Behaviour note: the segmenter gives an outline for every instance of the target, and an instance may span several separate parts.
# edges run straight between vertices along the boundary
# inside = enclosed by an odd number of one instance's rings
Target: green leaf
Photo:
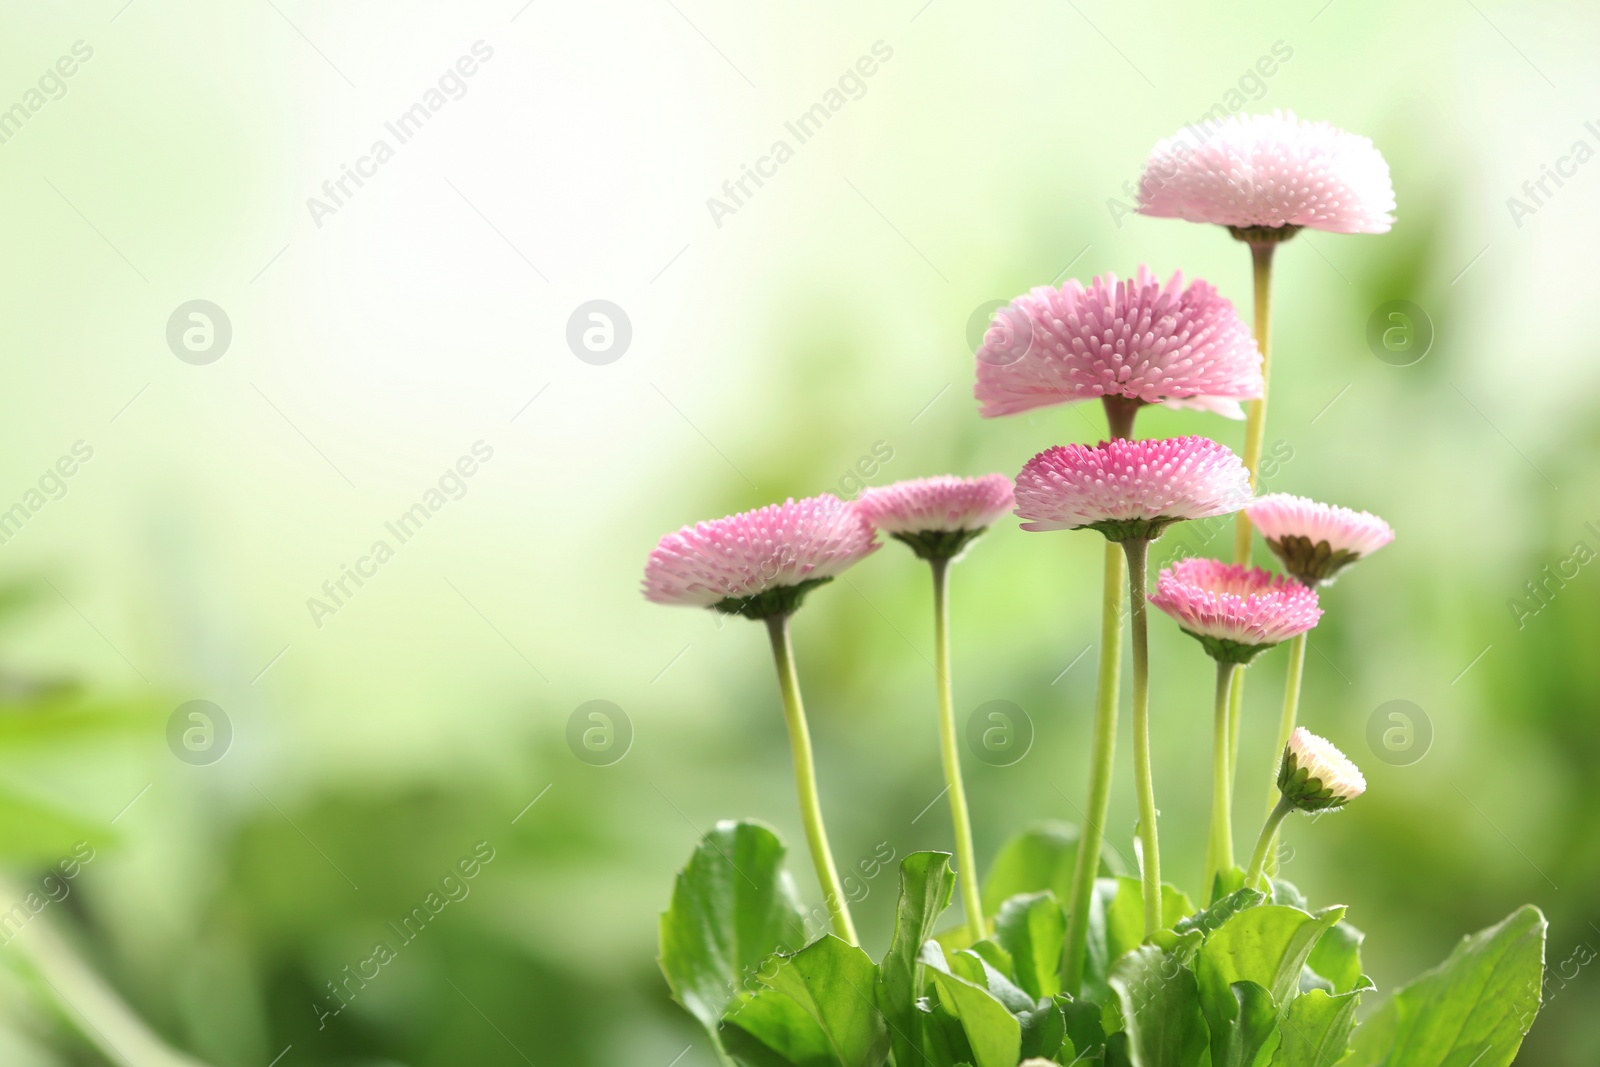
[[[1219,1035],[1218,1027],[1209,1020],[1213,1067],[1251,1067],[1257,1056],[1278,1029],[1278,1011],[1269,992],[1255,982],[1241,981],[1233,984],[1231,990],[1235,1003],[1232,1017]]]
[[[1207,1048],[1206,1023],[1202,1015],[1195,976],[1176,959],[1153,945],[1142,946],[1121,958],[1113,967],[1107,982],[1117,998],[1127,1042],[1127,1056],[1133,1067],[1198,1067]]]
[[[1116,892],[1105,913],[1105,933],[1107,956],[1112,963],[1144,942],[1143,886],[1137,878],[1121,877],[1116,880]],[[1193,906],[1182,890],[1166,883],[1162,887],[1162,928],[1172,928],[1195,910]]]
[[[861,949],[829,933],[792,956],[782,957],[774,976],[762,980],[771,988],[790,997],[816,1021],[840,1067],[876,1067],[886,1061],[889,1047],[887,1027],[873,999],[878,969]]]
[[[984,881],[981,894],[985,917],[995,916],[1006,901],[1014,896],[1048,890],[1054,893],[1059,902],[1071,899],[1071,881],[1076,860],[1079,832],[1075,826],[1059,822],[1046,822],[1032,827],[1007,842],[996,857]],[[1106,849],[1101,868],[1108,869],[1115,862],[1113,853]]]
[[[1018,1015],[1021,1032],[1021,1057],[1058,1058],[1066,1040],[1065,1019],[1061,1006],[1053,999],[1042,999],[1035,1007]],[[1073,1055],[1069,1050],[1068,1059]]]
[[[723,1047],[738,1064],[754,1067],[832,1067],[836,1063],[826,1036],[814,1018],[790,997],[770,989],[764,989],[753,996],[744,995],[740,1002],[725,1018],[721,1033]]]
[[[1357,988],[1334,996],[1318,989],[1302,994],[1293,1000],[1282,1022],[1281,1041],[1270,1062],[1270,1067],[1328,1067],[1339,1062],[1347,1050],[1361,993],[1372,986],[1367,981]]]
[[[1398,991],[1381,1009],[1357,1029],[1350,1058],[1339,1067],[1428,1067],[1473,1063],[1475,1067],[1508,1067],[1539,1010],[1547,923],[1539,909],[1528,904],[1500,923],[1462,940],[1443,963]]]
[[[1233,867],[1226,870],[1221,870],[1214,876],[1210,902],[1214,904],[1244,888],[1244,884],[1246,872],[1242,868]]]
[[[702,838],[687,865],[678,873],[669,909],[661,915],[659,963],[676,1000],[699,1019],[716,1041],[720,1020],[741,991],[759,989],[757,974],[765,958],[804,939],[804,921],[792,881],[783,867],[784,845],[772,830],[758,822],[720,822]]]
[[[1016,1067],[1021,1055],[1021,1026],[1019,1020],[989,991],[972,982],[934,967],[930,972],[939,994],[940,1001],[959,1022],[973,1055],[975,1067]]]
[[[937,919],[950,903],[955,880],[950,868],[950,854],[938,852],[917,852],[905,857],[900,866],[900,888],[892,940],[879,969],[876,996],[888,1024],[896,1062],[908,1064],[920,1063],[923,1022],[916,1010],[918,956],[924,943],[931,936]]]
[[[1219,928],[1237,913],[1264,903],[1265,895],[1256,889],[1241,888],[1216,900],[1207,908],[1175,924],[1174,930],[1181,934],[1197,929],[1207,935]]]
[[[1235,913],[1209,936],[1196,957],[1196,972],[1200,989],[1200,1002],[1209,1027],[1213,1065],[1249,1064],[1265,1037],[1260,1031],[1263,1024],[1259,1014],[1261,1004],[1238,992],[1237,984],[1250,983],[1264,990],[1273,1023],[1298,993],[1301,970],[1318,939],[1344,915],[1344,907],[1329,908],[1314,915],[1283,905],[1261,905]]]
[[[1365,934],[1349,923],[1341,920],[1328,930],[1317,943],[1307,961],[1311,970],[1332,984],[1334,993],[1345,993],[1354,989],[1363,977],[1360,951]]]
[[[1061,991],[1060,967],[1065,929],[1065,916],[1057,899],[1049,890],[1012,897],[1001,907],[995,923],[996,940],[1011,956],[1014,974],[1019,985],[1033,998],[1053,997]]]

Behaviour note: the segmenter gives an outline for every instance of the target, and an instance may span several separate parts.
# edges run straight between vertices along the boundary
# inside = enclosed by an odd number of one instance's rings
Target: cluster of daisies
[[[1159,852],[1148,740],[1146,604],[1152,605],[1198,641],[1218,666],[1212,839],[1204,890],[1233,870],[1231,826],[1242,668],[1267,649],[1291,641],[1302,658],[1304,636],[1322,617],[1318,590],[1394,537],[1387,523],[1372,514],[1294,496],[1254,493],[1271,354],[1265,351],[1272,251],[1305,227],[1341,233],[1380,233],[1390,228],[1394,201],[1386,163],[1368,139],[1282,112],[1230,119],[1197,149],[1178,137],[1156,145],[1141,183],[1142,214],[1222,225],[1250,247],[1257,274],[1255,331],[1212,285],[1176,274],[1164,281],[1140,265],[1131,278],[1102,277],[1033,289],[1000,311],[976,355],[975,395],[981,417],[1004,417],[1044,406],[1099,400],[1107,416],[1107,441],[1049,447],[1027,461],[1016,476],[934,477],[869,489],[853,503],[825,494],[688,526],[662,538],[645,567],[644,594],[653,602],[703,607],[765,621],[772,634],[811,850],[839,935],[855,939],[827,850],[787,627],[806,595],[877,550],[879,532],[908,546],[933,567],[936,634],[944,649],[947,570],[986,530],[1012,512],[1026,531],[1095,530],[1107,540],[1107,603],[1126,592],[1131,609],[1135,759],[1148,933],[1160,927]],[[1273,774],[1274,804],[1245,881],[1263,878],[1269,845],[1288,811],[1323,811],[1343,806],[1366,788],[1361,773],[1335,746],[1294,723],[1301,658],[1295,665]],[[1081,967],[1082,927],[1099,860],[1114,749],[1124,611],[1106,611],[1101,674],[1084,835],[1069,913],[1066,972],[1071,982]],[[1161,570],[1147,596],[1147,546],[1176,523],[1238,514],[1240,538],[1235,560],[1185,558]],[[1251,404],[1244,456],[1205,436],[1139,440],[1133,429],[1140,408],[1157,404],[1203,410],[1238,419]],[[983,923],[957,762],[947,655],[941,657],[936,682],[968,924],[981,936]],[[1252,529],[1282,564],[1281,575],[1250,564]]]

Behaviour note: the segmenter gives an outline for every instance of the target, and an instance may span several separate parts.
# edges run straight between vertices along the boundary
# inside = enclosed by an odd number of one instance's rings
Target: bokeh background
[[[1093,408],[982,422],[970,397],[973,341],[994,301],[1069,276],[1179,269],[1211,280],[1249,313],[1249,256],[1221,230],[1133,216],[1130,189],[1150,145],[1207,112],[1288,108],[1372,136],[1393,167],[1399,222],[1385,237],[1300,236],[1280,252],[1268,485],[1382,513],[1399,539],[1328,592],[1309,662],[1303,717],[1367,770],[1371,793],[1340,817],[1293,826],[1286,875],[1368,931],[1367,970],[1390,990],[1526,900],[1547,910],[1556,980],[1520,1063],[1593,1064],[1600,1037],[1591,955],[1600,945],[1600,616],[1595,250],[1600,234],[1600,104],[1591,52],[1600,16],[1585,4],[1472,0],[1154,5],[939,0],[758,6],[714,0],[483,3],[98,0],[5,7],[0,39],[0,172],[5,388],[0,391],[0,509],[24,505],[0,550],[5,612],[0,719],[0,849],[17,918],[0,951],[0,1062],[16,1066],[168,1062],[148,1035],[216,1067],[477,1064],[709,1066],[706,1039],[670,1001],[654,962],[656,917],[698,834],[720,818],[758,816],[801,842],[773,670],[758,626],[645,604],[636,585],[654,539],[679,525],[784,498],[936,473],[1014,472],[1037,449],[1103,433]],[[839,863],[950,845],[934,729],[926,569],[894,544],[812,598],[794,632]],[[960,714],[1008,700],[1033,730],[1027,754],[1007,767],[966,759],[981,861],[1032,822],[1071,819],[1084,794],[1101,545],[1093,535],[1030,535],[1002,523],[956,571],[956,684]],[[1158,789],[1171,876],[1197,880],[1208,786],[1209,660],[1161,617],[1152,622]],[[1282,653],[1251,669],[1239,835],[1249,838],[1281,692]],[[342,1009],[329,992],[433,892],[453,900]],[[599,366],[567,344],[569,317],[596,298],[623,309],[632,335]],[[1412,301],[1433,338],[1420,361],[1368,345],[1368,320],[1392,300]],[[168,319],[195,299],[220,307],[232,336],[187,362],[168,344]],[[617,705],[615,748],[585,761],[567,741],[574,710],[594,699]],[[1143,434],[1204,433],[1239,447],[1243,425],[1196,412],[1145,414]],[[707,205],[781,138],[794,153],[729,213]],[[869,880],[857,914],[874,955],[887,941],[894,873]],[[1128,852],[1135,812],[1125,737],[1110,832]],[[844,103],[803,145],[785,127],[833,89]],[[442,504],[403,545],[386,528],[433,489]],[[370,575],[322,613],[307,603],[349,566]],[[370,172],[335,203],[322,190],[350,167]],[[404,144],[384,125],[435,101]],[[467,479],[447,475],[476,446],[491,453]],[[871,77],[839,79],[876,52]],[[394,557],[362,563],[380,538]]]

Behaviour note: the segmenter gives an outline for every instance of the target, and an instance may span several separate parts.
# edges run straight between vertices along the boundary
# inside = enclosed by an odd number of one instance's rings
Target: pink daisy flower
[[[1330,583],[1341,570],[1392,541],[1395,534],[1387,522],[1374,515],[1287,494],[1268,494],[1257,499],[1245,509],[1248,517],[1290,574],[1309,587]]]
[[[1142,265],[1132,280],[1120,280],[1112,273],[1095,278],[1089,287],[1071,279],[1059,288],[1039,287],[1022,296],[997,315],[978,353],[975,391],[983,418],[1010,415],[1046,405],[1118,397],[1137,403],[1209,400],[1223,404],[1262,396],[1261,357],[1251,333],[1231,304],[1206,282],[1197,280],[1184,287],[1181,271],[1164,283]]]
[[[1338,233],[1385,233],[1392,227],[1395,199],[1387,162],[1369,139],[1320,122],[1307,122],[1284,110],[1268,114],[1233,116],[1200,128],[1190,127],[1154,146],[1140,181],[1140,214],[1225,225],[1246,239],[1280,240],[1305,227]],[[1288,226],[1288,232],[1243,234],[1237,231],[1261,228],[1280,231]]]
[[[1094,446],[1075,445],[1057,446],[1035,455],[1025,466],[1016,481],[1017,515],[1025,520],[1021,528],[1032,531],[1095,528],[1111,540],[1153,539],[1172,522],[1234,513],[1248,503],[1250,495],[1248,474],[1239,458],[1226,447],[1204,437],[1190,436],[1166,439],[1114,440]]]
[[[1222,662],[1245,663],[1261,651],[1314,628],[1321,615],[1316,592],[1310,588],[1262,569],[1225,564],[1215,560],[1190,558],[1162,570],[1149,603],[1175,619],[1186,633],[1198,638],[1212,657]]]
[[[956,557],[968,544],[1014,506],[1014,488],[1011,478],[997,473],[975,478],[963,478],[947,475],[899,482],[885,487],[868,489],[856,503],[856,507],[874,527],[910,545],[922,559],[950,559]]]
[[[1329,741],[1298,726],[1293,733],[1285,750],[1279,772],[1278,787],[1288,801],[1302,811],[1313,812],[1340,808],[1366,791],[1366,781],[1356,765]]]
[[[880,547],[870,524],[854,506],[830,494],[772,505],[682,529],[663,537],[648,559],[643,584],[644,596],[656,603],[716,608],[720,612],[763,618],[792,612],[808,590],[831,579]]]

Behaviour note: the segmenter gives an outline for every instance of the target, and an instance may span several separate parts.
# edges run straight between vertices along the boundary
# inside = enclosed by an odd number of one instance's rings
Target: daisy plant
[[[1225,226],[1234,238],[1247,244],[1252,256],[1255,338],[1262,356],[1262,388],[1249,409],[1243,458],[1255,488],[1263,449],[1272,358],[1271,304],[1273,259],[1278,246],[1306,228],[1338,234],[1383,234],[1392,227],[1395,198],[1388,163],[1369,139],[1322,122],[1304,121],[1290,111],[1230,116],[1208,129],[1197,148],[1183,132],[1156,143],[1139,181],[1140,214]],[[1234,562],[1245,566],[1251,563],[1251,519],[1241,512],[1235,526]],[[1229,696],[1234,719],[1240,715],[1244,674],[1238,673]]]
[[[1373,514],[1286,494],[1270,494],[1259,497],[1245,510],[1250,520],[1291,577],[1310,590],[1331,584],[1344,569],[1388,544],[1395,537],[1388,523]],[[1286,747],[1297,724],[1307,642],[1305,632],[1292,637],[1276,752]],[[1269,812],[1277,802],[1275,777],[1266,802]]]
[[[644,580],[644,596],[657,603],[700,607],[765,622],[775,661],[795,771],[800,811],[815,869],[836,936],[853,945],[858,941],[847,899],[830,850],[819,799],[812,745],[794,662],[789,620],[808,594],[880,547],[872,527],[854,507],[834,496],[824,495],[765,507],[685,528],[662,538],[648,560]]]
[[[987,936],[972,830],[960,765],[952,678],[948,570],[989,527],[1014,506],[1012,479],[1000,473],[971,479],[946,476],[907,481],[865,491],[856,506],[875,528],[907,545],[929,565],[932,573],[936,680],[941,757],[950,807],[965,919],[971,941],[978,942]]]
[[[1239,402],[1262,395],[1261,356],[1233,305],[1204,280],[1185,283],[1180,271],[1164,281],[1142,265],[1129,280],[1108,273],[1086,285],[1072,278],[1059,287],[1037,287],[998,313],[977,354],[975,392],[983,418],[1011,415],[1049,405],[1101,400],[1111,440],[1132,439],[1138,409],[1151,404],[1196,407],[1238,417]],[[1076,989],[1081,978],[1087,945],[1090,898],[1099,872],[1115,762],[1126,570],[1124,550],[1109,540],[1104,552],[1100,640],[1090,778],[1068,909],[1065,970],[1067,989]]]
[[[1228,698],[1235,673],[1262,652],[1288,639],[1298,638],[1315,625],[1321,615],[1316,592],[1293,581],[1280,578],[1260,569],[1249,569],[1208,559],[1185,559],[1161,571],[1151,604],[1178,622],[1183,631],[1198,640],[1217,665],[1213,727],[1213,794],[1205,873],[1200,885],[1209,892],[1219,871],[1230,871],[1234,865],[1231,806],[1236,776],[1238,724],[1230,720]]]
[[[832,927],[813,937],[776,833],[755,820],[721,821],[706,833],[678,877],[660,923],[660,965],[675,998],[703,1023],[722,1067],[1323,1067],[1510,1067],[1540,1007],[1547,923],[1531,904],[1459,943],[1445,961],[1356,1019],[1375,986],[1362,967],[1362,935],[1339,905],[1318,907],[1274,870],[1275,843],[1295,811],[1316,815],[1342,809],[1368,788],[1360,770],[1331,742],[1297,724],[1307,634],[1321,619],[1320,595],[1341,571],[1389,543],[1394,532],[1377,516],[1279,494],[1254,497],[1264,424],[1273,250],[1302,229],[1377,234],[1389,228],[1394,203],[1386,164],[1367,139],[1278,112],[1212,123],[1196,148],[1175,137],[1156,146],[1140,188],[1143,213],[1222,224],[1253,250],[1256,299],[1254,336],[1212,285],[1147,271],[1033,289],[1000,310],[977,353],[975,395],[986,419],[1099,399],[1106,414],[1106,441],[1043,448],[1016,475],[940,476],[869,489],[856,503],[816,496],[685,528],[660,540],[646,566],[644,592],[651,601],[705,607],[766,622],[777,666],[806,836]],[[950,634],[950,566],[1011,509],[1025,531],[1095,530],[1105,538],[1100,654],[1081,830],[1051,825],[1027,829],[1000,848],[982,880],[960,764]],[[886,949],[876,960],[859,946],[846,899],[896,857],[892,843],[840,876],[828,847],[788,621],[809,593],[876,549],[878,531],[905,544],[931,567],[937,723],[955,850],[904,854]],[[1148,606],[1167,614],[1216,661],[1209,788],[1186,795],[1186,777],[1162,785],[1171,804],[1211,806],[1200,907],[1163,876],[1153,736],[1199,717],[1152,714]],[[1243,667],[1281,643],[1291,655],[1268,812],[1245,869],[1234,865],[1234,821]],[[1135,878],[1102,860],[1113,781],[1125,606],[1130,616]],[[1233,562],[1189,557],[1164,566],[1147,598],[1149,545],[1175,523],[1240,513]],[[1157,403],[1239,417],[1250,403],[1242,457],[1206,436],[1134,439],[1137,412]],[[1251,567],[1251,529],[1259,530],[1285,573]],[[1023,640],[1033,623],[996,616]],[[959,887],[962,921],[944,920]]]
[[[1037,455],[1024,467],[1017,480],[1017,512],[1025,530],[1095,529],[1126,554],[1132,619],[1133,719],[1134,765],[1139,810],[1145,936],[1162,929],[1162,898],[1157,820],[1150,747],[1146,590],[1148,545],[1175,522],[1234,513],[1248,502],[1251,493],[1242,463],[1230,450],[1206,438],[1193,437],[1140,441],[1113,440],[1092,448],[1080,445],[1058,446]]]

